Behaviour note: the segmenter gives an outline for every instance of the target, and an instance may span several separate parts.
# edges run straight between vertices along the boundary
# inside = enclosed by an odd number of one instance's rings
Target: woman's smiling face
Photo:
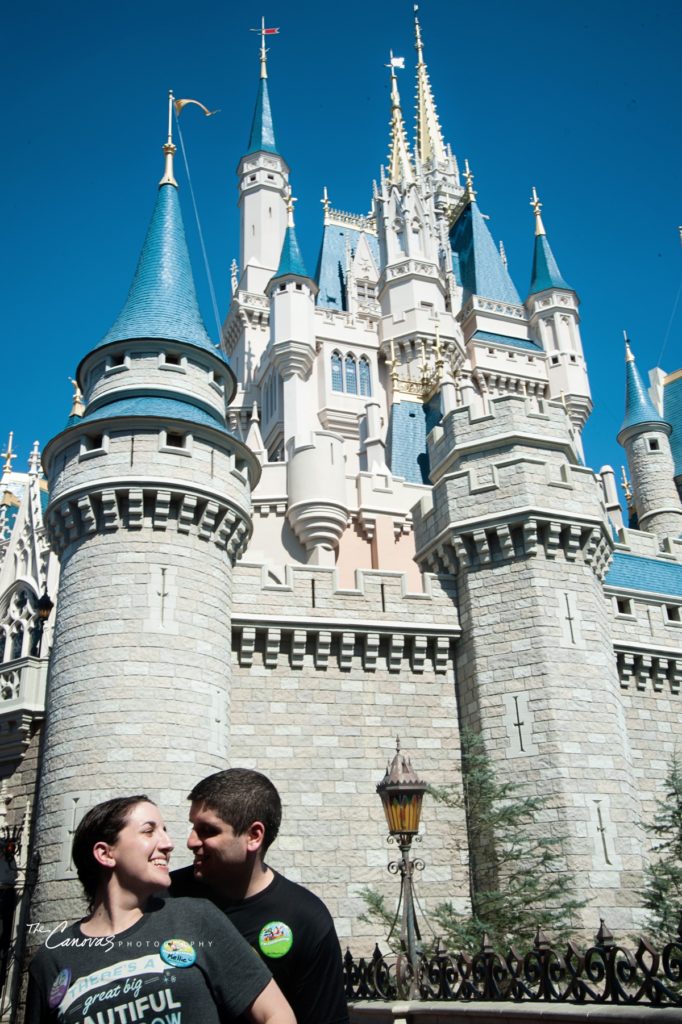
[[[113,872],[120,884],[127,888],[134,889],[144,888],[153,891],[170,886],[169,861],[173,846],[158,808],[150,802],[141,802],[132,807],[115,842],[108,847],[109,855],[113,860]]]

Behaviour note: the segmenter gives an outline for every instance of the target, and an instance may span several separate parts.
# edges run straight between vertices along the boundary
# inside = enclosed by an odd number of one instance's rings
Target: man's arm
[[[250,1006],[247,1011],[246,1015],[253,1024],[296,1024],[296,1019],[292,1010],[275,981],[272,979]]]

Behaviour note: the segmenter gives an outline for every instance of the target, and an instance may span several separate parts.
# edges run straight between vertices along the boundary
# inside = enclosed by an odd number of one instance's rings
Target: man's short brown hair
[[[282,805],[277,789],[267,777],[255,770],[240,768],[231,768],[208,776],[194,786],[188,797],[191,801],[204,804],[218,815],[226,823],[232,827],[236,835],[243,835],[255,820],[262,822],[265,828],[262,849],[264,854],[278,835],[282,816]]]

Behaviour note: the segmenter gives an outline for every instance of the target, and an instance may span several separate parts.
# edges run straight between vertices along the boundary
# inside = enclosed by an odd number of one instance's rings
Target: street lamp
[[[418,959],[417,943],[421,938],[415,912],[415,899],[413,877],[414,871],[423,869],[425,863],[420,859],[413,860],[410,856],[413,839],[418,834],[423,797],[428,784],[419,778],[412,767],[409,756],[401,751],[399,737],[396,737],[396,754],[387,767],[385,776],[377,786],[377,792],[381,798],[390,836],[398,844],[401,854],[401,860],[389,863],[388,870],[393,874],[401,873],[401,884],[399,901],[393,928],[402,907],[401,929],[400,934],[402,948],[407,951],[409,961],[413,969],[413,987],[415,982]]]
[[[44,628],[54,606],[54,604],[48,594],[45,586],[43,593],[38,601],[36,606],[38,617],[39,634],[38,637],[38,655],[40,655],[41,651]]]

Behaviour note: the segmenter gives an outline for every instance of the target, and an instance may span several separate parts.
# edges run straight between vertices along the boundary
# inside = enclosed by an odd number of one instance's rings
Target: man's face
[[[186,844],[194,855],[194,876],[207,884],[219,887],[232,880],[237,880],[243,875],[247,868],[250,839],[249,832],[237,836],[231,825],[227,823],[214,811],[201,802],[194,801],[191,805],[189,817],[192,827]]]

